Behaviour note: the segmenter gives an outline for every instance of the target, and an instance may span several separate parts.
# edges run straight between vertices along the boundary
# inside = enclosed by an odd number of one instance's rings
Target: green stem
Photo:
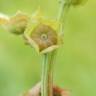
[[[56,49],[55,51],[48,53],[44,54],[43,57],[42,73],[41,84],[41,96],[53,96],[53,65],[55,64],[53,64],[55,60],[54,56],[55,58],[57,51]],[[58,18],[58,22],[59,20],[61,23],[60,30],[62,34],[63,32],[63,28],[64,30],[63,25],[64,21],[65,23],[65,18],[68,11],[70,5],[69,4],[65,4],[65,2],[62,2],[61,5],[59,12]],[[61,0],[63,1],[65,0]]]
[[[67,14],[71,5],[72,4],[68,3],[70,0],[69,1],[63,0],[61,0],[60,5],[60,7],[57,19],[60,23],[61,22],[60,28],[61,34],[62,35],[64,35],[64,24],[66,20]]]
[[[44,54],[43,59],[42,73],[41,83],[42,81],[41,88],[41,96],[53,96],[53,67],[54,63],[53,65],[54,61],[55,51],[52,51],[54,52]]]

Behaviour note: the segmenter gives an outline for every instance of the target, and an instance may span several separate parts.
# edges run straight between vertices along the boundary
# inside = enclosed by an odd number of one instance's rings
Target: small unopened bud
[[[71,0],[71,4],[75,6],[80,5],[81,5],[85,4],[87,0]]]
[[[65,0],[65,4],[76,6],[85,4],[88,0]]]
[[[6,29],[10,32],[14,34],[20,35],[23,34],[27,25],[29,18],[28,16],[20,12],[19,11],[16,15],[10,18],[9,22],[7,22],[7,24],[5,26]]]

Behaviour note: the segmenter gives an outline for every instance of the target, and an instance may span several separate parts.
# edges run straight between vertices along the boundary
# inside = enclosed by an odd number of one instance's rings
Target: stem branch
[[[57,20],[60,22],[61,22],[60,28],[61,34],[62,35],[64,35],[64,24],[66,20],[65,20],[67,16],[68,10],[69,12],[70,4],[71,3],[67,3],[70,1],[62,0],[61,0],[60,4],[60,8],[58,14]]]

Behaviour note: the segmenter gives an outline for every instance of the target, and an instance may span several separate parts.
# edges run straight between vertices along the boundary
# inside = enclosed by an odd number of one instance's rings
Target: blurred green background
[[[71,90],[71,96],[96,96],[96,0],[89,0],[85,6],[73,7],[70,10],[66,19],[65,28],[64,43],[63,47],[59,49],[58,55],[57,57],[57,61],[54,67],[54,83],[59,85],[60,87],[65,88]],[[29,47],[24,45],[24,42],[20,36],[15,36],[6,32],[1,26],[0,29],[0,96],[17,96],[22,92],[31,88],[35,83],[39,82],[40,78],[41,68],[41,64],[42,60],[41,56],[37,55],[35,51]],[[30,16],[40,5],[45,15],[51,18],[56,18],[59,7],[58,0],[0,0],[0,12],[4,13],[10,15],[8,16],[15,14],[17,10],[20,10],[29,14]]]

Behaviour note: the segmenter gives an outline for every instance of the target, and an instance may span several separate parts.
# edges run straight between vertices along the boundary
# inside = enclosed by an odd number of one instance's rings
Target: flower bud
[[[76,6],[85,4],[88,0],[65,0],[65,4]],[[62,3],[62,2],[61,1],[61,3]]]
[[[82,5],[86,3],[87,0],[71,0],[71,4],[74,6]]]
[[[19,11],[16,15],[10,18],[9,23],[8,21],[6,25],[5,23],[5,28],[10,32],[14,34],[19,35],[23,34],[25,30],[28,23],[29,17],[26,15],[20,12]]]

